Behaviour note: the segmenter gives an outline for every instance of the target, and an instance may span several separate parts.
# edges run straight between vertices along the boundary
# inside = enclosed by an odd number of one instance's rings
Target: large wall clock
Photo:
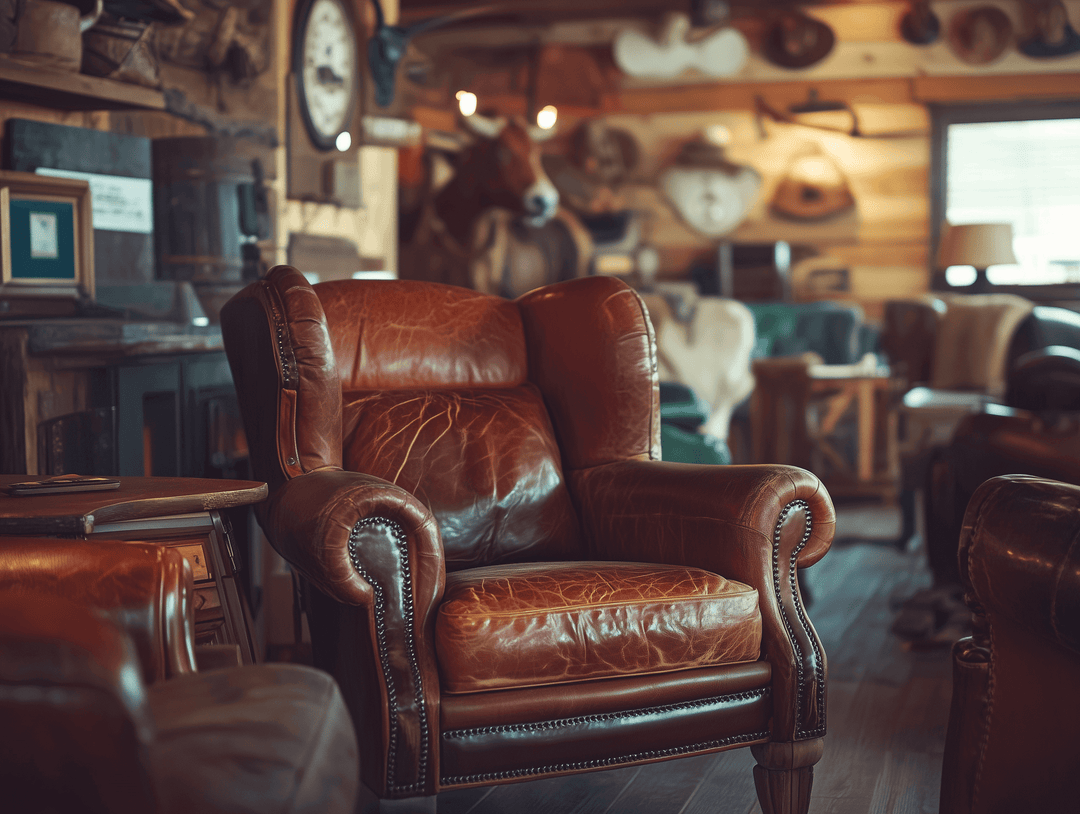
[[[358,44],[350,13],[341,0],[308,0],[301,4],[294,34],[294,73],[297,84],[300,112],[312,141],[322,150],[334,149],[339,134],[349,129],[358,96],[359,74]]]
[[[361,63],[362,45],[358,39],[353,13],[353,0],[298,0],[292,39],[291,80],[288,84],[289,115],[287,141],[289,197],[354,207],[360,205],[357,148],[360,134],[359,121],[363,67]]]

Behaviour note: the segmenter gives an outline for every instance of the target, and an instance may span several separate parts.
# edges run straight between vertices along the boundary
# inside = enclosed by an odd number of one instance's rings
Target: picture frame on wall
[[[94,267],[91,195],[88,181],[45,176],[24,172],[0,171],[0,301],[24,305],[14,310],[33,313],[32,302],[54,302],[60,300],[94,300]],[[45,307],[50,313],[56,309]]]

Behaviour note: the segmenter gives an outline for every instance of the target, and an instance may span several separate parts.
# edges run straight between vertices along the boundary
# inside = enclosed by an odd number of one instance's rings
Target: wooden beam
[[[1015,75],[1007,76],[947,77],[920,76],[912,79],[913,93],[915,100],[925,103],[1000,101],[1020,101],[1034,99],[1080,99],[1080,73],[1066,74]]]
[[[909,79],[873,79],[868,80],[839,80],[745,83],[731,82],[633,89],[605,95],[602,105],[602,113],[628,113],[647,114],[651,113],[732,110],[753,110],[758,96],[775,108],[804,101],[811,89],[816,89],[822,98],[839,98],[851,103],[904,104],[914,101]]]

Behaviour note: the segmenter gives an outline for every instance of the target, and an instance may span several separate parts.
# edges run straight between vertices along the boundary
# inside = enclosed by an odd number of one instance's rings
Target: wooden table
[[[90,540],[118,540],[174,546],[191,564],[195,582],[195,643],[237,645],[243,664],[257,661],[249,611],[237,584],[238,566],[229,523],[221,510],[258,503],[268,495],[265,482],[192,478],[120,477],[121,486],[116,490],[16,497],[6,493],[6,485],[31,479],[24,475],[0,475],[0,535],[24,535],[74,537]]]
[[[894,498],[898,486],[899,470],[896,417],[891,405],[895,382],[887,373],[860,365],[833,365],[815,364],[801,357],[755,360],[754,371],[757,382],[751,406],[751,419],[755,461],[761,463],[787,463],[815,471],[834,494],[872,494]],[[837,443],[837,431],[845,420],[853,420],[856,428],[853,460]]]

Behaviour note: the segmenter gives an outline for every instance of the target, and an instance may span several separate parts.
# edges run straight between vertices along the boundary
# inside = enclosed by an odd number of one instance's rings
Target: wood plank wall
[[[829,57],[804,71],[779,68],[760,56],[760,44],[770,23],[766,14],[734,20],[751,45],[752,56],[736,78],[720,81],[691,73],[663,83],[626,77],[614,67],[607,42],[630,20],[589,27],[566,23],[538,34],[505,28],[484,32],[434,34],[422,44],[439,58],[463,54],[464,44],[530,47],[573,53],[576,63],[587,53],[595,70],[581,71],[579,83],[538,80],[536,105],[555,104],[560,108],[560,128],[567,133],[582,119],[598,117],[635,135],[643,158],[621,200],[652,213],[645,238],[660,250],[663,277],[682,278],[691,259],[711,251],[713,243],[685,227],[656,189],[657,176],[672,160],[682,142],[698,136],[706,126],[722,124],[732,135],[725,153],[732,161],[754,167],[762,176],[761,192],[746,219],[730,236],[737,241],[786,240],[809,247],[817,256],[795,270],[796,293],[807,299],[826,295],[805,289],[809,271],[833,267],[849,270],[850,291],[840,296],[860,302],[871,317],[881,314],[883,300],[926,292],[930,278],[930,106],[937,104],[1080,98],[1080,56],[1036,61],[1010,48],[997,62],[977,68],[956,57],[944,37],[930,46],[913,46],[899,36],[899,23],[909,3],[891,2],[809,6],[806,11],[831,25],[838,41]],[[818,223],[793,223],[770,216],[767,203],[798,155],[813,151],[825,156],[842,172],[857,202],[856,212]],[[863,139],[777,122],[754,114],[759,99],[778,112],[805,100],[812,90],[822,99],[847,102],[857,112]],[[481,103],[508,113],[525,113],[520,64],[511,71],[458,72],[450,79],[481,94]],[[931,4],[945,31],[956,12],[985,3],[974,0],[943,0]],[[438,96],[428,89],[420,102],[419,118],[433,125],[447,123],[447,110],[432,102]],[[1020,0],[993,0],[1010,18],[1019,37],[1029,22]],[[841,113],[817,116],[818,123],[847,129],[851,118]],[[1080,0],[1065,2],[1073,26],[1080,27]],[[561,150],[558,138],[547,150]]]

